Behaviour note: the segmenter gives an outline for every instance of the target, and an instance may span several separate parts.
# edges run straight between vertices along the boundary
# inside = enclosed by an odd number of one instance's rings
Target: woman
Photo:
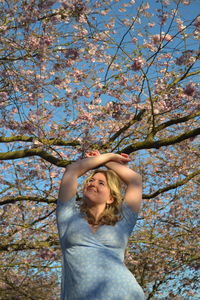
[[[141,176],[126,166],[130,159],[128,155],[111,153],[101,154],[97,151],[92,151],[87,153],[86,158],[75,162],[67,167],[61,182],[57,210],[57,220],[58,228],[63,255],[63,270],[61,300],[144,300],[144,293],[132,274],[124,264],[124,252],[130,235],[136,222],[140,206],[142,194],[142,185]],[[78,178],[87,172],[102,165],[108,168],[108,171],[100,169],[95,171],[88,179],[84,185],[82,202],[81,206],[77,205],[76,196],[78,184],[77,182]],[[119,178],[125,183],[126,189],[123,201],[119,190]]]

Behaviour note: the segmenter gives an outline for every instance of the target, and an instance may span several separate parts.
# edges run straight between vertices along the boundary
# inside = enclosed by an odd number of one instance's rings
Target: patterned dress
[[[101,225],[94,233],[88,223],[81,213],[74,197],[65,203],[58,202],[57,209],[57,222],[60,240],[63,256],[63,267],[61,293],[61,300],[145,300],[143,291],[133,275],[127,268],[124,263],[124,252],[127,245],[128,239],[132,231],[137,219],[137,214],[133,212],[129,205],[124,202],[122,206],[122,219],[113,226],[109,225]]]

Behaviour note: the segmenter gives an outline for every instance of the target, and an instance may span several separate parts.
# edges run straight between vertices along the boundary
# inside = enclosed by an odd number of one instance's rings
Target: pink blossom
[[[5,92],[0,92],[0,103],[7,101],[8,97],[7,93]]]
[[[169,0],[164,0],[163,3],[163,5],[168,6],[169,4]]]
[[[51,171],[50,173],[50,177],[53,178],[57,177],[58,175],[58,173],[54,171]]]
[[[56,1],[54,0],[45,0],[47,1],[43,1],[38,4],[38,7],[41,9],[47,9],[51,7],[52,5],[56,3]]]
[[[0,92],[0,107],[1,107],[5,106],[8,98],[8,96],[6,92]]]
[[[127,86],[128,80],[125,76],[122,75],[120,79],[119,84],[123,86]]]
[[[54,84],[56,85],[60,85],[62,83],[62,79],[60,77],[56,76],[53,81]]]
[[[12,113],[15,114],[19,111],[18,110],[16,107],[12,109]]]
[[[142,66],[143,68],[144,62],[145,62],[143,58],[139,57],[137,58],[135,58],[133,64],[132,63],[131,68],[133,71],[137,71],[141,70]]]
[[[119,10],[118,8],[119,12],[126,12],[126,9],[124,8],[119,8]]]
[[[196,28],[196,31],[200,32],[200,17],[199,15],[196,19],[194,24]]]
[[[83,96],[89,98],[91,95],[91,91],[90,93],[89,89],[85,88],[83,88],[78,91],[77,92],[77,96],[80,96],[78,97]]]
[[[41,37],[40,42],[40,46],[43,47],[49,46],[52,42],[52,38],[49,36],[45,35]]]
[[[54,252],[50,249],[42,249],[38,252],[40,252],[40,256],[42,259],[49,260],[54,260],[56,256]]]
[[[8,128],[12,130],[14,130],[18,129],[19,125],[18,122],[14,121],[15,120],[10,120],[8,124],[7,125]]]
[[[150,8],[149,3],[147,1],[146,3],[142,5],[142,9],[146,10]]]
[[[172,36],[170,34],[166,34],[164,37],[165,40],[167,41],[171,41],[172,40]]]
[[[135,37],[133,37],[131,41],[134,43],[135,43],[139,40]]]
[[[111,113],[113,105],[113,102],[108,102],[106,105],[106,107],[107,113]]]
[[[193,51],[191,50],[186,50],[188,51],[184,51],[182,55],[178,58],[176,60],[176,64],[180,66],[183,65],[188,65],[192,63],[193,62],[192,57]]]
[[[154,44],[159,44],[161,39],[160,40],[160,35],[158,34],[154,35],[151,36],[153,37],[151,37]]]
[[[85,14],[87,13],[87,8],[86,3],[82,0],[75,0],[71,3],[67,1],[63,3],[62,2],[62,7],[63,5],[64,9],[69,11],[72,17],[75,17],[76,21],[80,22],[80,17]]]
[[[73,75],[74,76],[76,80],[81,81],[88,76],[82,71],[77,69],[75,69]]]
[[[159,17],[160,21],[162,25],[166,23],[168,15],[168,14],[162,12],[161,16],[160,14]]]
[[[178,25],[178,30],[180,31],[182,31],[187,27],[183,25],[183,21],[181,19],[177,18],[176,21]]]
[[[173,37],[169,34],[165,34],[163,31],[161,35],[160,34],[152,35],[151,37],[154,44],[160,44],[163,40],[170,41],[171,41]]]
[[[155,23],[153,22],[149,23],[148,22],[148,26],[151,28],[155,26]]]
[[[26,42],[28,47],[33,51],[33,50],[38,49],[39,45],[40,42],[38,38],[34,36],[30,36],[28,37]]]
[[[154,50],[155,52],[157,48],[151,43],[144,42],[143,45],[144,47],[150,49],[150,51],[154,52]]]
[[[183,92],[185,93],[183,94],[186,94],[188,96],[192,96],[193,95],[195,91],[195,87],[193,83],[189,82],[191,83],[187,84]]]
[[[95,45],[90,45],[88,51],[89,54],[91,55],[95,55],[97,48],[97,46]]]
[[[107,15],[109,11],[109,9],[105,9],[101,11],[100,10],[100,14],[103,16]]]
[[[110,29],[114,28],[115,24],[116,23],[112,20],[107,24],[105,24],[105,27],[109,29]]]
[[[92,102],[94,105],[97,105],[101,103],[101,98],[97,97],[98,98],[94,98]]]
[[[61,105],[61,103],[58,98],[54,97],[56,98],[52,99],[52,105],[56,107],[60,107]]]
[[[184,4],[185,5],[189,5],[190,4],[190,0],[181,0],[180,2]]]
[[[79,118],[80,120],[90,122],[92,121],[92,115],[89,113],[85,111],[84,111],[80,114]]]
[[[66,49],[65,52],[65,57],[72,60],[75,60],[79,58],[79,52],[77,48],[68,48],[70,49]]]
[[[30,122],[24,121],[26,122],[23,122],[22,126],[22,130],[24,130],[30,132],[34,130],[34,125]]]

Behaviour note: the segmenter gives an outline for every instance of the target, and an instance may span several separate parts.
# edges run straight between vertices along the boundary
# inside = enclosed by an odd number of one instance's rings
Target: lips
[[[93,188],[87,188],[87,191],[91,191],[95,192],[97,191]]]

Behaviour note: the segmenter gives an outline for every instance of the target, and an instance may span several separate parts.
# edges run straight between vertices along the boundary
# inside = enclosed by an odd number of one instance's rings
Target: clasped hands
[[[112,161],[117,162],[121,164],[125,164],[131,161],[131,160],[128,154],[122,153],[120,154],[110,153],[111,157],[110,161]],[[101,153],[97,150],[91,150],[93,151],[88,151],[85,153],[85,157],[92,157],[101,155]]]

